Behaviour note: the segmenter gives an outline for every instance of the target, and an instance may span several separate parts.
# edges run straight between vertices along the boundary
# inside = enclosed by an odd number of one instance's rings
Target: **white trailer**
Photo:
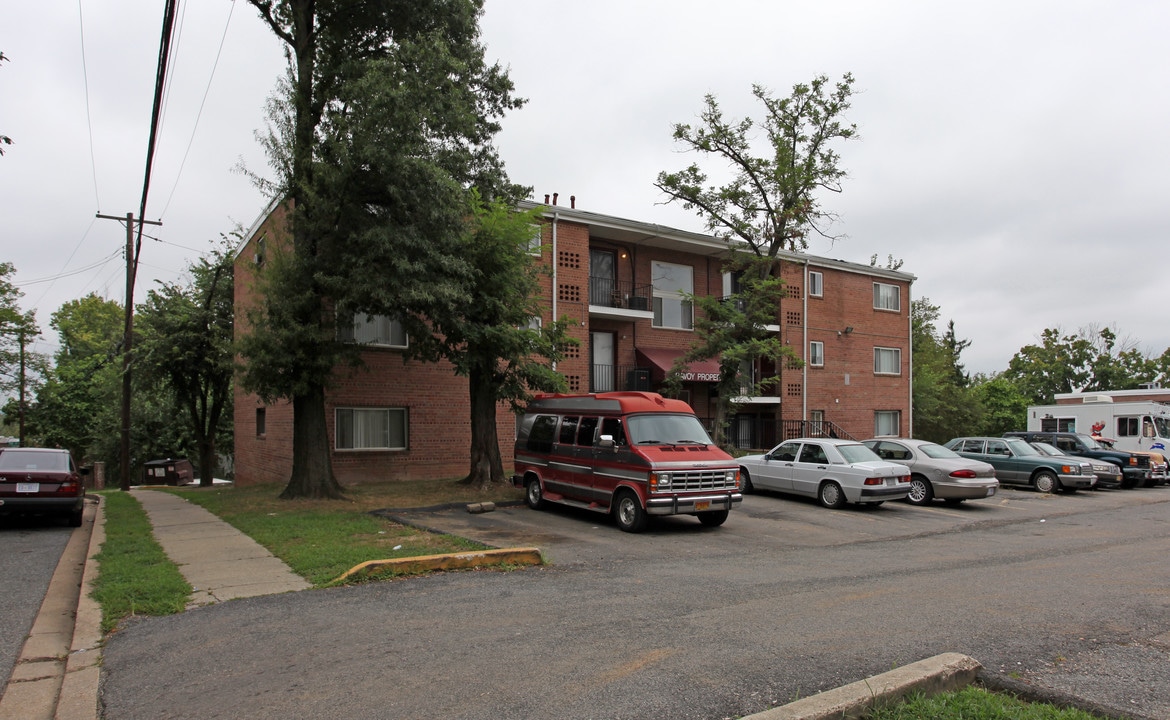
[[[1165,454],[1170,446],[1170,405],[1148,400],[1115,402],[1113,396],[1105,394],[1088,394],[1081,396],[1081,403],[1032,406],[1028,408],[1027,431],[1076,432],[1113,439],[1116,448],[1132,452],[1153,451]]]

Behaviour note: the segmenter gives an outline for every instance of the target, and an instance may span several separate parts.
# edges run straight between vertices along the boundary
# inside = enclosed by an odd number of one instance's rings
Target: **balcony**
[[[591,369],[590,392],[635,391],[651,391],[651,369],[637,366],[594,364]]]
[[[620,281],[607,277],[589,276],[589,311],[591,316],[625,319],[653,319],[652,301],[652,286],[648,284],[636,284],[631,281]]]

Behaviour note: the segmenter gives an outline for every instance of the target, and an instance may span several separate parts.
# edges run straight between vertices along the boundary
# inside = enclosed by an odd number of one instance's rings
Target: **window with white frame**
[[[900,433],[900,411],[875,411],[874,417],[875,421],[874,432],[875,436],[888,436],[897,437]]]
[[[541,256],[543,244],[542,227],[540,224],[533,224],[529,226],[532,234],[530,236],[528,246],[528,253],[537,256]]]
[[[335,412],[335,448],[339,450],[402,450],[407,448],[408,428],[408,416],[406,408],[337,408]]]
[[[873,305],[875,309],[895,311],[900,311],[900,290],[898,285],[874,282],[873,287],[874,296]]]
[[[810,271],[808,274],[808,295],[812,297],[823,297],[823,273],[818,271]]]
[[[539,316],[533,316],[524,324],[517,327],[520,329],[527,329],[539,332],[542,328],[542,318]]]
[[[824,365],[824,343],[820,341],[811,341],[809,345],[809,357],[808,361],[810,366],[821,367]]]
[[[874,373],[882,375],[901,375],[900,362],[900,356],[901,350],[898,348],[890,348],[874,347]]]
[[[685,296],[693,293],[693,267],[656,261],[651,263],[653,290],[653,326],[657,327],[687,329],[693,329],[693,305]]]
[[[353,342],[358,344],[402,348],[408,347],[408,338],[403,325],[399,320],[387,316],[358,313],[351,324],[338,323],[338,339],[343,342]]]

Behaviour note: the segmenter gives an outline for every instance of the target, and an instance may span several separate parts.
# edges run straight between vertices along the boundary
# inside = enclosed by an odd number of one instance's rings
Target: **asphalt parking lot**
[[[691,517],[663,518],[642,535],[623,534],[604,516],[569,510],[533,511],[521,505],[473,515],[462,509],[407,513],[409,522],[502,546],[537,545],[552,564],[510,572],[448,573],[393,582],[237,600],[169,617],[144,619],[113,635],[103,655],[103,701],[108,717],[132,718],[224,716],[523,718],[737,718],[949,651],[966,654],[982,663],[992,677],[1132,718],[1170,718],[1170,496],[1170,488],[1053,495],[1006,489],[992,499],[922,508],[892,502],[876,508],[825,509],[809,501],[751,494],[721,528],[705,528]],[[158,667],[183,667],[184,673],[158,675]]]

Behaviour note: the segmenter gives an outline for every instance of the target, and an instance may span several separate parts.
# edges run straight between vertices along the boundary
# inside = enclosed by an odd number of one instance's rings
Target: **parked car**
[[[1083,474],[1079,463],[1071,463],[1045,456],[1022,439],[1014,437],[962,437],[950,440],[945,446],[964,457],[989,463],[995,468],[997,479],[1002,483],[1033,486],[1038,491],[1048,493],[1059,491],[1074,492],[1079,489],[1092,487],[1096,477],[1091,474]]]
[[[72,527],[79,527],[82,522],[84,503],[84,488],[81,476],[69,452],[61,449],[23,448],[5,448],[0,453],[0,514],[48,514],[64,517]]]
[[[1049,444],[1041,442],[1030,442],[1029,444],[1043,455],[1050,457],[1062,459],[1063,462],[1080,465],[1082,475],[1093,475],[1095,481],[1092,487],[1096,487],[1098,478],[1092,462],[1085,458],[1067,455],[1057,448]],[[1096,461],[1101,464],[1104,461]]]
[[[1086,458],[1103,460],[1118,465],[1124,475],[1121,487],[1128,488],[1153,485],[1155,481],[1152,476],[1148,457],[1127,451],[1108,448],[1099,443],[1090,436],[1082,433],[1070,432],[1028,431],[1005,432],[1003,437],[1016,437],[1028,442],[1046,442],[1056,447],[1068,455]]]
[[[1078,457],[1068,455],[1058,448],[1048,443],[1040,442],[1032,442],[1031,445],[1043,454],[1052,457],[1061,457],[1081,462],[1083,471],[1087,465],[1087,471],[1093,473],[1097,480],[1093,487],[1120,487],[1123,477],[1120,468],[1111,463],[1101,460]]]
[[[908,503],[919,505],[928,504],[936,498],[952,503],[994,496],[999,486],[994,467],[988,463],[965,458],[942,446],[926,440],[898,438],[876,438],[862,441],[882,459],[907,466],[911,473]]]
[[[1148,456],[1150,464],[1150,478],[1155,485],[1166,484],[1170,479],[1170,465],[1164,452],[1160,450],[1143,451],[1134,449],[1132,454]],[[1109,450],[1118,450],[1115,439],[1095,435],[1090,436],[1100,445]]]
[[[883,460],[865,445],[851,440],[821,438],[797,438],[780,443],[768,453],[739,457],[741,481],[745,491],[765,489],[817,498],[824,507],[841,508],[847,503],[879,505],[886,500],[906,499],[910,490],[910,475],[905,466]]]

